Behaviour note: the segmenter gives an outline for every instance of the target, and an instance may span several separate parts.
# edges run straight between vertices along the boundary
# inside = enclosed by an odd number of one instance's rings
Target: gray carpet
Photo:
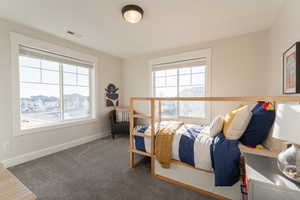
[[[114,140],[110,138],[102,139],[70,149],[48,156],[18,166],[8,169],[14,174],[29,188],[37,195],[39,200],[153,200],[211,200],[212,198],[177,186],[152,177],[146,163],[144,163],[135,169],[128,169],[129,158],[128,147],[128,137],[119,137]]]

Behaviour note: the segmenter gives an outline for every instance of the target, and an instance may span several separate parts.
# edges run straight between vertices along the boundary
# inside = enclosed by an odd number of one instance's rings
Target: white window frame
[[[202,49],[197,51],[187,52],[170,56],[162,57],[150,60],[149,62],[150,86],[150,96],[154,96],[154,87],[152,74],[154,68],[158,66],[162,68],[161,65],[166,66],[167,69],[169,65],[165,63],[170,63],[169,66],[170,66],[174,63],[182,62],[185,63],[191,63],[195,62],[195,60],[203,58],[205,58],[206,62],[205,86],[205,96],[207,97],[211,96],[211,62],[211,48],[206,48],[208,49]],[[178,116],[177,120],[181,120],[185,122],[201,124],[208,124],[211,120],[211,104],[210,102],[206,102],[205,111],[205,118],[189,117]]]
[[[96,106],[95,83],[95,78],[96,68],[98,61],[96,57],[85,54],[66,48],[62,47],[43,41],[31,38],[17,33],[12,32],[10,33],[11,47],[11,55],[12,77],[12,91],[13,128],[13,135],[17,136],[40,132],[52,130],[54,129],[80,125],[88,123],[92,123],[96,121]],[[19,53],[20,45],[33,48],[38,49],[52,53],[69,57],[89,62],[93,66],[90,70],[90,111],[91,113],[89,117],[85,118],[80,118],[72,120],[66,120],[57,122],[49,123],[31,128],[22,130],[20,117],[21,113],[20,108],[20,87],[19,64]]]

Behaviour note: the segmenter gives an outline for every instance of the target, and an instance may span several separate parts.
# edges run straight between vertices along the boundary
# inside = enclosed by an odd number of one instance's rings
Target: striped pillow
[[[122,111],[116,110],[116,122],[129,122],[129,115],[127,111]]]

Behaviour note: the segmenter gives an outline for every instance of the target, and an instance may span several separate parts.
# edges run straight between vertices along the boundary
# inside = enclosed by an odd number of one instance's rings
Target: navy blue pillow
[[[274,122],[276,113],[275,114],[275,110],[267,110],[261,106],[265,103],[263,102],[258,102],[258,103],[252,111],[252,116],[247,128],[240,140],[244,145],[257,146],[255,145],[262,144],[267,137],[272,126]]]
[[[266,102],[262,101],[258,101],[256,105],[252,110],[252,114],[255,110],[256,111]]]

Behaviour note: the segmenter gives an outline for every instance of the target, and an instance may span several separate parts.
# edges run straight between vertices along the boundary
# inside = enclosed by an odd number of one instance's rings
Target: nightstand
[[[246,184],[246,188],[248,195],[248,200],[300,200],[300,184],[294,182],[285,177],[279,170],[277,166],[277,159],[275,158],[261,156],[248,154],[243,154],[245,161],[246,178],[245,179]]]

